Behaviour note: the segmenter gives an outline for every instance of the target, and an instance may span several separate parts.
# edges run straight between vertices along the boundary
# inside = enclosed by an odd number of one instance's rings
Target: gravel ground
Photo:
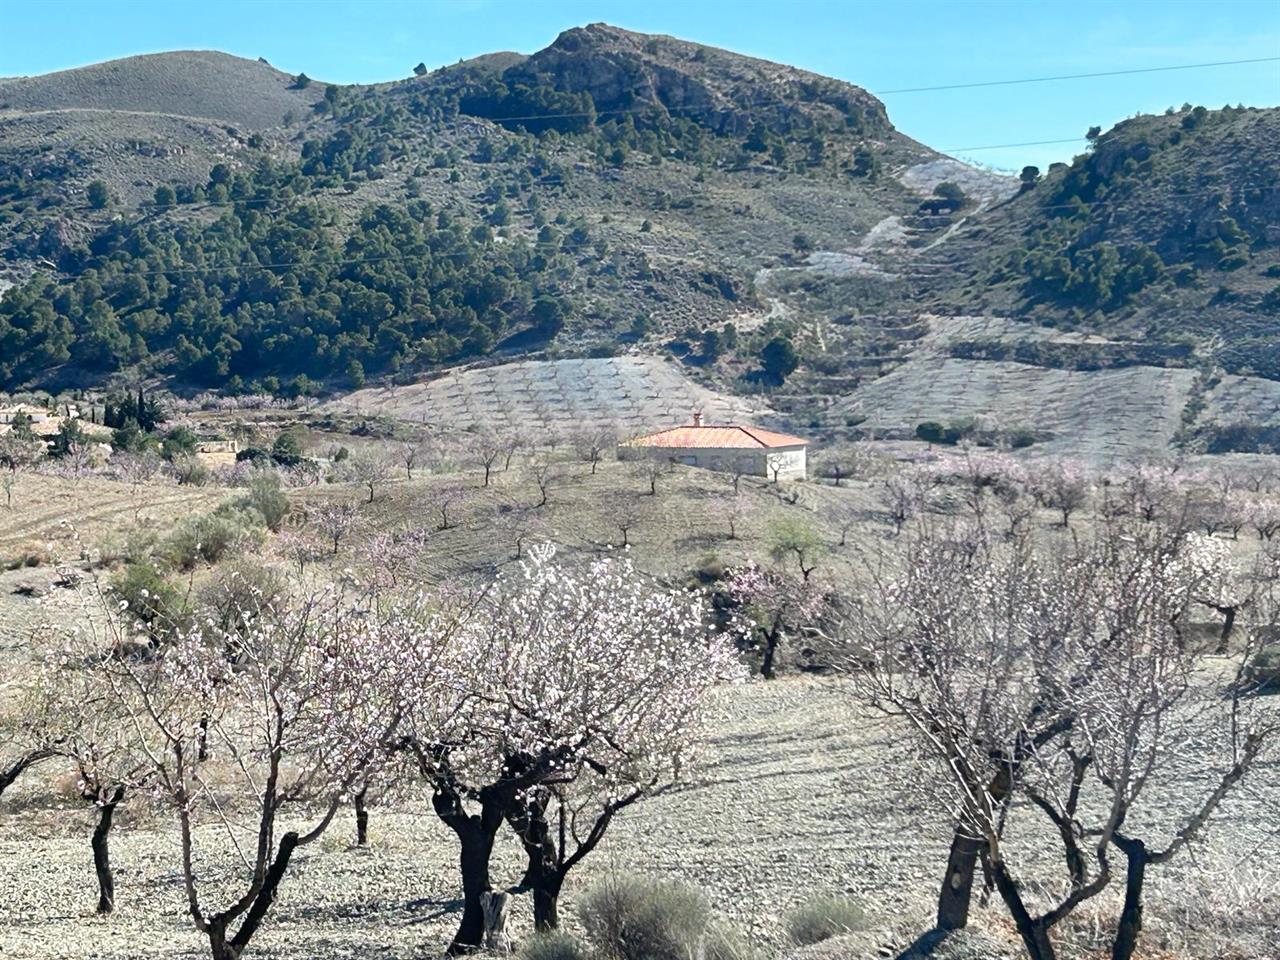
[[[838,686],[818,680],[796,679],[740,687],[723,693],[723,711],[695,782],[639,806],[618,822],[601,848],[568,881],[564,914],[573,923],[573,895],[610,869],[673,877],[704,886],[717,909],[776,951],[782,939],[777,918],[791,906],[816,893],[847,892],[865,903],[873,922],[869,932],[802,955],[837,960],[893,956],[926,927],[946,837],[902,762],[898,732],[856,715]],[[204,956],[204,945],[185,917],[176,835],[138,810],[123,815],[114,843],[119,909],[103,920],[90,914],[96,898],[88,844],[89,812],[48,802],[46,786],[33,777],[6,795],[0,819],[0,956],[25,960],[82,957],[136,960]],[[352,850],[349,818],[299,855],[278,902],[249,955],[279,959],[438,956],[456,921],[455,846],[422,799],[407,798],[373,810],[371,848]],[[1231,956],[1275,960],[1270,922],[1280,916],[1280,871],[1275,870],[1274,812],[1280,789],[1273,765],[1213,823],[1215,870],[1202,850],[1152,872],[1147,923],[1151,958]],[[976,923],[990,939],[990,957],[1016,954],[1016,942],[999,909],[978,910]],[[502,836],[495,861],[495,883],[518,880],[520,856],[512,839]],[[214,899],[223,864],[209,867],[202,895]],[[529,905],[521,899],[512,912],[517,934],[527,929]],[[1089,916],[1079,924],[1079,942],[1088,944]],[[1083,949],[1066,949],[1063,959],[1089,956]]]

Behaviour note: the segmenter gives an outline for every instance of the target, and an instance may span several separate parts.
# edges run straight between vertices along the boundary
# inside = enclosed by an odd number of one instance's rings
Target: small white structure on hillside
[[[682,464],[715,470],[776,479],[804,479],[807,473],[806,456],[808,441],[802,438],[745,425],[703,425],[701,412],[694,412],[692,423],[631,439],[620,444],[619,459],[633,459],[639,456],[663,457]]]
[[[32,423],[42,422],[50,418],[50,414],[46,408],[24,403],[8,405],[0,405],[0,424],[11,424],[17,416],[24,414],[29,417]]]

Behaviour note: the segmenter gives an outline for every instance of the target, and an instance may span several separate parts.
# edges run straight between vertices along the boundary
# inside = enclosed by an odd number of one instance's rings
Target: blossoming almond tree
[[[775,676],[777,655],[788,639],[814,623],[825,607],[826,601],[821,584],[811,577],[794,575],[782,564],[765,567],[752,562],[731,570],[727,579],[727,592],[744,615],[733,620],[732,633],[748,647],[758,645],[761,652],[760,676],[770,680]]]
[[[1113,879],[1109,853],[1118,848],[1129,858],[1125,908],[1117,920],[1113,957],[1128,960],[1140,929],[1142,880],[1144,868],[1169,858],[1201,831],[1227,793],[1244,777],[1275,733],[1274,719],[1245,705],[1239,678],[1227,688],[1200,675],[1202,652],[1182,631],[1200,593],[1223,578],[1223,545],[1158,522],[1133,520],[1097,529],[1090,538],[1058,537],[1048,544],[1024,538],[1007,542],[982,528],[921,525],[902,566],[854,605],[848,623],[858,658],[851,671],[855,686],[871,704],[906,721],[927,761],[923,780],[955,817],[956,829],[939,903],[938,926],[945,929],[965,925],[975,863],[981,859],[1034,960],[1055,958],[1052,930],[1082,902],[1100,892]],[[1017,865],[1003,841],[1006,823],[1029,810],[1045,814],[1051,827],[1045,843],[1059,843],[1067,876],[1060,895],[1036,905],[1017,876]],[[1208,784],[1156,847],[1130,835],[1128,826],[1145,790],[1164,780],[1192,743],[1206,755],[1195,781]],[[1275,604],[1259,600],[1248,605],[1251,615],[1274,619]],[[1150,825],[1154,812],[1145,809],[1141,822]],[[1015,808],[1015,795],[1032,802]]]
[[[182,867],[189,913],[196,928],[207,937],[213,960],[238,960],[265,919],[296,851],[324,833],[351,787],[386,756],[403,706],[400,680],[407,669],[428,667],[435,634],[408,636],[396,627],[404,620],[355,605],[331,589],[246,611],[232,630],[207,622],[183,631],[159,655],[136,657],[128,654],[128,610],[109,618],[106,634],[94,640],[88,678],[97,698],[113,702],[132,738],[124,755],[144,758],[140,770],[116,769],[112,782],[144,793],[173,812],[181,839]],[[220,827],[225,846],[240,864],[243,886],[238,897],[213,907],[201,890],[202,858],[196,844],[196,830],[204,824]],[[424,695],[431,683],[421,677],[414,692]],[[430,709],[419,705],[420,723]],[[286,819],[301,823],[285,830]]]
[[[483,895],[491,890],[489,862],[494,838],[508,815],[527,825],[525,834],[538,849],[529,874],[539,925],[554,926],[556,902],[565,874],[597,843],[620,801],[677,776],[687,761],[708,690],[717,682],[740,675],[731,644],[707,630],[704,600],[685,591],[665,589],[638,574],[627,560],[602,559],[578,571],[554,563],[553,548],[538,546],[516,576],[500,580],[462,610],[452,656],[467,669],[456,674],[468,684],[464,701],[444,735],[432,741],[415,728],[411,747],[423,773],[434,787],[434,811],[459,836],[464,912],[450,952],[459,954],[480,944],[484,934]],[[552,789],[571,804],[586,796],[600,804],[594,839],[589,828],[576,849],[566,850],[563,838],[551,849],[543,841]],[[583,776],[598,778],[574,795]]]

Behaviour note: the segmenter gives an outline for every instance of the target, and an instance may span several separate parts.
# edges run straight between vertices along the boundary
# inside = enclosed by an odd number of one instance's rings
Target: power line
[[[1057,139],[988,145],[942,148],[937,151],[944,154],[1002,149],[1020,147],[1071,143],[1082,142],[1088,139],[1087,137],[1072,137],[1074,138]]]
[[[1220,67],[1225,66],[1280,62],[1280,57],[1265,57],[1143,68],[1137,68],[1078,74],[988,81],[871,91],[866,91],[873,96],[1040,83]],[[472,117],[496,123],[560,119],[578,119],[603,116],[640,115],[661,109],[669,113],[690,113],[718,108],[713,103],[702,106],[673,107],[657,102],[642,107],[489,117],[467,114]],[[746,103],[731,102],[727,105],[743,109],[792,105],[794,100],[775,99],[750,101]]]
[[[1264,57],[1144,68],[1138,68],[1065,75],[963,83],[873,91],[873,95],[880,96],[898,94],[1040,83],[1186,70],[1250,64],[1280,62],[1280,57]]]

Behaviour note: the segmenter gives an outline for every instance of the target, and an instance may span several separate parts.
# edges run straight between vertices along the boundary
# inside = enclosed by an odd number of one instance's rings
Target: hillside
[[[130,57],[35,77],[0,78],[0,112],[85,111],[161,114],[211,120],[252,130],[280,126],[287,112],[302,114],[323,95],[320,85],[298,90],[293,78],[262,61],[253,61],[214,51],[177,51]]]
[[[928,289],[942,291],[938,302],[972,310],[979,309],[1170,344],[1182,338],[1220,338],[1213,355],[1229,373],[1253,372],[1280,379],[1280,341],[1278,337],[1280,246],[1280,110],[1242,109],[1214,111],[1187,107],[1177,112],[1128,120],[1095,137],[1091,150],[1068,165],[1057,166],[1027,190],[982,216],[952,238],[940,262],[948,267]],[[962,272],[982,282],[980,288],[958,289],[954,279]]]
[[[268,65],[207,52],[156,55],[0,83],[0,284],[19,284],[0,307],[0,388],[90,386],[112,376],[144,377],[173,387],[327,394],[432,381],[459,364],[631,355],[674,358],[701,388],[726,395],[766,392],[778,421],[823,437],[910,434],[920,418],[958,418],[975,409],[1040,442],[1099,451],[1158,452],[1172,443],[1214,447],[1246,414],[1216,395],[1263,396],[1278,378],[1280,111],[1187,108],[1097,131],[1085,154],[1025,182],[962,165],[900,134],[878,99],[855,85],[690,42],[594,24],[567,31],[535,54],[494,53],[386,85],[302,88]],[[1030,385],[1042,369],[1070,375],[1069,396],[1110,396],[1094,376],[1126,367],[1124,395],[1149,397],[1147,439],[1131,430],[1135,407],[1103,403],[1084,438],[1077,413],[1045,409]],[[761,364],[765,345],[790,343],[798,367],[780,373]],[[1227,446],[1253,450],[1269,436],[1270,423]],[[1000,383],[967,399],[946,384]]]

